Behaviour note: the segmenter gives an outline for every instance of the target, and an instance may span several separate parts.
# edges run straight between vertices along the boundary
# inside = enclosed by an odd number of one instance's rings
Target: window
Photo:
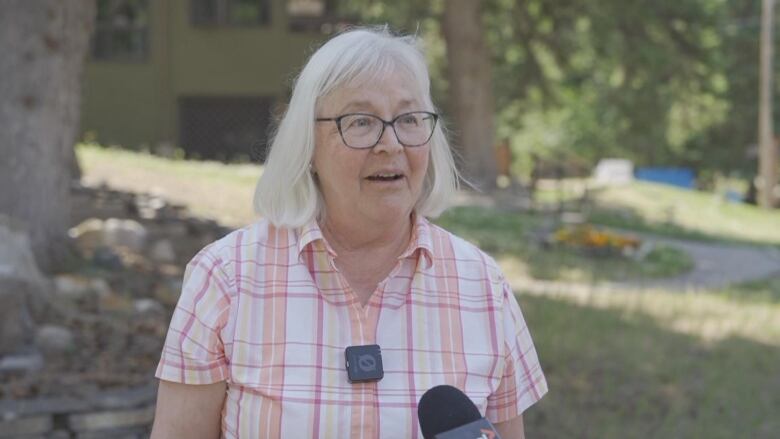
[[[260,96],[187,96],[179,98],[179,141],[187,157],[227,161],[232,160],[244,160],[251,158],[262,161],[265,157],[267,136],[266,136],[270,121],[273,98]]]
[[[190,0],[192,25],[239,26],[254,26],[265,25],[270,22],[270,0]]]
[[[92,41],[92,58],[98,60],[109,60],[142,61],[147,58],[149,50],[149,9],[148,0],[98,0],[95,31]]]

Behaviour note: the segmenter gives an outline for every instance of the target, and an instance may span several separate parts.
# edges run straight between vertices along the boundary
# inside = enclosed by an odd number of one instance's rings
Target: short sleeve
[[[526,409],[538,401],[547,391],[547,384],[539,362],[535,348],[518,303],[508,284],[504,281],[503,290],[503,302],[502,313],[504,340],[504,363],[503,373],[498,387],[488,398],[488,403],[485,416],[495,423],[508,421],[523,413]]]
[[[206,247],[189,262],[185,270],[181,295],[172,317],[159,363],[155,375],[158,379],[187,384],[208,384],[227,380],[229,372],[221,332],[227,321],[230,306],[229,279],[224,270],[222,260],[213,254],[210,247]]]

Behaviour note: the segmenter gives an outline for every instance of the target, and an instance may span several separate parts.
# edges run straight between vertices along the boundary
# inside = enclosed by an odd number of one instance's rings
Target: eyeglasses
[[[407,147],[415,147],[424,145],[430,140],[439,116],[434,113],[423,111],[417,111],[400,114],[390,121],[386,121],[374,115],[365,113],[354,113],[346,114],[333,118],[317,118],[316,122],[334,121],[345,145],[355,149],[363,149],[372,148],[377,145],[383,134],[386,126],[391,125],[400,145]]]

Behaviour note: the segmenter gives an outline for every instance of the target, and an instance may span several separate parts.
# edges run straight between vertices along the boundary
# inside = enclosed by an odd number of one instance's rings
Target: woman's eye
[[[416,125],[419,123],[418,118],[414,115],[406,115],[400,119],[400,122],[405,125]]]
[[[373,119],[369,117],[357,117],[349,122],[349,127],[362,128],[371,126],[373,123]]]

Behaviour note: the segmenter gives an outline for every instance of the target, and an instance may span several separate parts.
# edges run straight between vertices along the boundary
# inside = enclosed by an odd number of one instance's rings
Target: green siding
[[[292,79],[306,57],[322,37],[321,35],[292,33],[287,30],[287,21],[284,9],[286,0],[273,0],[271,7],[271,22],[268,26],[239,28],[208,26],[194,26],[190,24],[189,0],[150,0],[149,56],[145,62],[120,62],[88,61],[86,65],[82,119],[82,132],[95,132],[100,143],[111,143],[133,148],[144,146],[153,147],[162,142],[178,143],[177,98],[184,96],[269,96],[279,100],[285,98]]]

